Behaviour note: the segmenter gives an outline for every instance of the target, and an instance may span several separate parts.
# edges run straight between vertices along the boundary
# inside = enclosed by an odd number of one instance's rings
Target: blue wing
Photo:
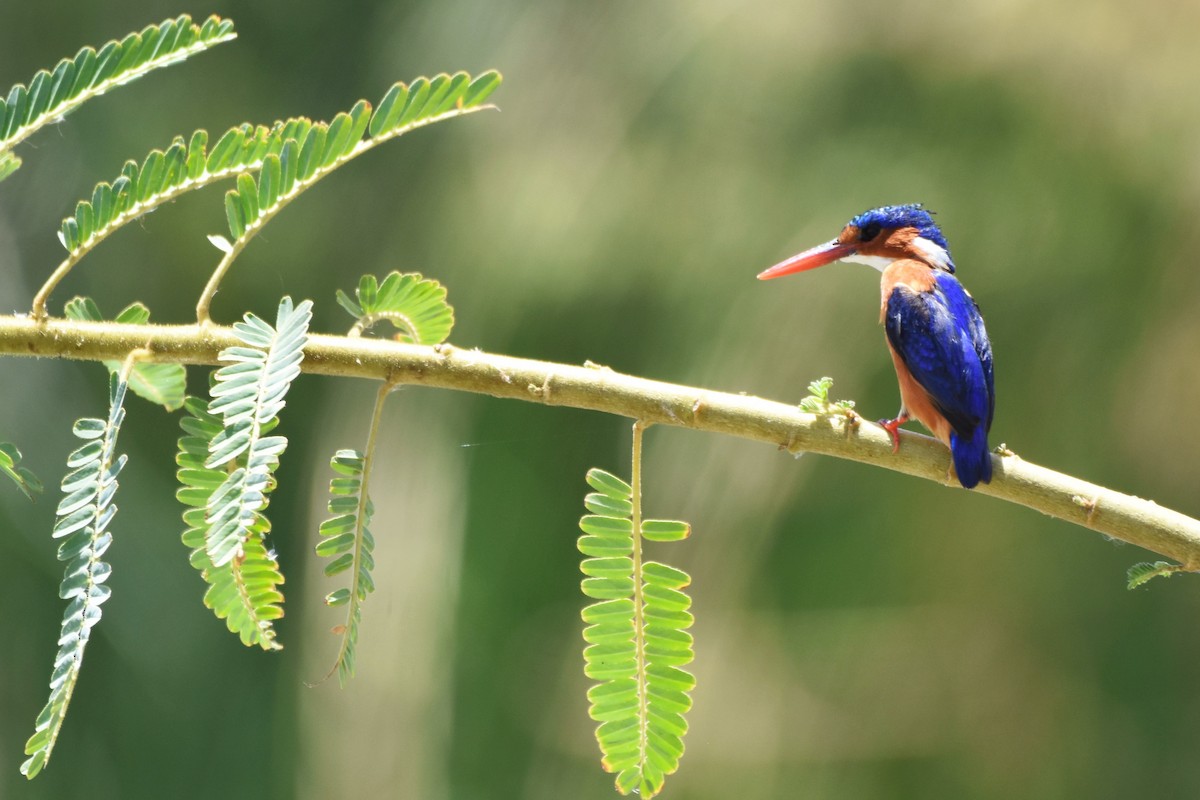
[[[895,287],[888,298],[885,325],[889,341],[918,383],[928,392],[935,407],[943,414],[960,437],[972,439],[981,423],[985,432],[990,429],[994,408],[994,388],[991,346],[977,305],[952,275],[940,272],[931,291],[917,291],[901,284]]]

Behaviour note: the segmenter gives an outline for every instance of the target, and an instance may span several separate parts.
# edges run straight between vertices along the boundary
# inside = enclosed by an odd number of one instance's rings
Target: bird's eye
[[[867,242],[876,238],[881,233],[881,224],[877,222],[872,222],[860,229],[859,236],[860,241]]]

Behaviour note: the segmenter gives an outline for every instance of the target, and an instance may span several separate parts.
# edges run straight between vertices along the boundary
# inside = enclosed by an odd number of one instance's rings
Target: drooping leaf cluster
[[[100,619],[102,605],[112,593],[106,582],[111,572],[111,566],[101,559],[114,539],[108,528],[118,508],[112,502],[117,489],[117,476],[126,462],[126,455],[116,456],[117,436],[125,415],[123,404],[127,387],[122,374],[110,378],[109,411],[107,419],[83,418],[75,423],[72,433],[84,443],[68,456],[67,465],[71,471],[61,481],[63,497],[57,508],[57,517],[52,536],[60,540],[57,556],[67,564],[59,594],[68,604],[64,614],[50,685],[51,691],[48,702],[37,717],[34,733],[26,743],[25,752],[29,757],[21,766],[21,772],[31,779],[44,767],[51,754],[78,678],[84,652],[93,627]]]
[[[684,571],[642,557],[642,540],[677,541],[689,535],[689,525],[679,521],[641,519],[639,480],[630,484],[603,470],[591,469],[586,482],[595,490],[584,498],[588,514],[581,518],[578,548],[586,558],[581,562],[583,594],[598,601],[584,609],[585,675],[599,682],[588,691],[591,718],[600,723],[596,731],[605,770],[616,773],[616,787],[623,795],[635,791],[646,798],[661,792],[666,776],[677,770],[684,748],[682,739],[688,728],[684,715],[690,708],[694,677],[682,668],[694,659],[690,597],[682,591],[691,581]],[[635,463],[635,476],[641,467]]]
[[[222,430],[209,442],[209,456],[204,466],[211,470],[236,461],[235,467],[209,497],[206,520],[206,551],[214,566],[219,567],[244,554],[243,547],[256,521],[272,485],[272,475],[287,444],[285,436],[267,435],[267,427],[273,423],[285,404],[284,397],[300,370],[313,303],[306,300],[295,306],[286,296],[279,305],[275,327],[249,312],[234,328],[235,335],[245,344],[224,349],[218,359],[227,365],[216,371],[208,412],[222,417]]]
[[[374,511],[374,505],[365,488],[366,456],[357,450],[339,450],[331,460],[331,467],[337,475],[331,480],[328,510],[333,516],[321,523],[319,530],[321,540],[316,546],[316,555],[331,559],[324,567],[324,574],[330,578],[349,571],[351,585],[327,593],[325,603],[332,607],[346,606],[346,622],[334,629],[342,638],[334,668],[338,674],[339,682],[343,687],[354,674],[356,650],[363,603],[375,587],[373,577],[375,540],[369,528]]]
[[[20,159],[11,152],[13,147],[45,124],[61,118],[89,99],[137,78],[156,68],[177,62],[217,44],[235,38],[232,22],[212,16],[199,25],[193,23],[191,17],[186,14],[130,34],[120,41],[110,41],[98,50],[85,46],[72,58],[61,60],[52,71],[39,70],[27,86],[17,83],[0,102],[0,181],[20,167]]]
[[[347,449],[336,452],[330,464],[337,475],[331,481],[328,509],[332,516],[320,525],[321,540],[316,547],[317,556],[332,559],[325,565],[325,574],[330,577],[349,572],[351,585],[329,593],[326,598],[328,606],[346,606],[346,621],[333,629],[343,637],[334,666],[342,686],[354,675],[356,647],[363,603],[373,590],[374,540],[369,528],[374,506],[369,495],[369,482],[384,404],[393,386],[384,384],[377,395],[365,452]],[[337,301],[357,319],[350,335],[358,335],[384,320],[397,329],[396,337],[403,341],[431,345],[445,341],[453,325],[453,311],[446,301],[446,290],[436,281],[425,279],[419,274],[391,272],[381,283],[372,274],[361,277],[354,301],[339,289]]]
[[[271,525],[264,514],[286,438],[273,434],[290,383],[299,373],[313,304],[283,299],[273,326],[249,313],[234,329],[242,344],[222,351],[209,402],[185,397],[186,372],[181,365],[154,364],[154,353],[143,349],[122,364],[105,362],[110,372],[119,373],[120,401],[128,389],[171,410],[187,405],[177,460],[190,560],[208,585],[203,601],[248,645],[278,650],[274,621],[283,615],[280,567],[266,540]],[[209,237],[225,254],[197,303],[197,321],[208,322],[208,305],[226,271],[249,239],[292,198],[354,156],[417,127],[479,111],[501,77],[490,71],[475,78],[463,73],[394,84],[375,109],[364,100],[325,123],[295,117],[267,126],[240,125],[225,132],[210,149],[207,131],[200,130],[125,166],[113,181],[99,183],[60,226],[59,237],[68,254],[33,298],[32,317],[46,320],[49,295],[81,258],[115,231],[186,192],[231,177],[238,183],[225,199],[232,240]],[[54,674],[50,701],[38,720],[24,769],[31,778],[46,764],[77,676],[83,645],[107,594],[108,566],[98,559],[111,539],[105,536],[122,459],[110,464],[120,413],[116,400],[108,429],[101,431],[91,422],[81,421],[76,434],[104,439],[96,466],[92,444],[72,455],[71,494],[55,534],[69,536],[59,555],[72,561],[62,592],[71,600]],[[185,15],[108,44],[98,52],[88,48],[0,100],[0,180],[20,164],[11,147],[38,127],[112,87],[234,36],[231,24],[214,17],[197,27]],[[381,389],[366,453],[342,452],[334,460],[343,475],[333,481],[332,520],[323,525],[319,554],[330,557],[329,574],[351,574],[351,586],[329,594],[330,603],[348,608],[336,667],[343,682],[352,674],[362,603],[373,588],[368,479],[383,401],[392,386]],[[357,307],[356,335],[382,319],[398,329],[397,339],[422,343],[443,342],[453,325],[453,313],[438,282],[393,272],[380,283],[374,277],[361,281]],[[41,488],[14,446],[0,442],[0,470],[28,494]],[[91,323],[106,321],[95,301],[77,297],[64,308],[68,319]],[[112,322],[145,326],[150,310],[133,302]],[[90,528],[71,527],[89,507],[99,515]],[[84,489],[98,495],[86,508],[77,505]],[[80,530],[90,531],[95,545],[84,552]],[[82,483],[85,469],[99,476],[93,483]]]
[[[203,602],[248,646],[258,646],[266,650],[280,649],[272,622],[282,616],[283,595],[278,587],[285,582],[274,554],[266,545],[265,539],[270,530],[270,523],[264,514],[265,504],[257,511],[242,546],[242,555],[217,566],[209,556],[206,539],[208,509],[213,493],[223,485],[229,474],[228,469],[214,469],[206,466],[212,441],[222,432],[221,418],[209,412],[207,401],[190,396],[183,405],[187,413],[179,420],[184,433],[178,442],[177,477],[181,486],[176,496],[186,508],[182,517],[187,527],[181,539],[191,552],[190,561],[208,585]]]

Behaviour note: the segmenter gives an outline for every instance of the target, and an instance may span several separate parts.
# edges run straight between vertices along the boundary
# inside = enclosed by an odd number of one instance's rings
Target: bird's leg
[[[881,419],[877,423],[886,430],[892,438],[893,446],[893,453],[898,452],[900,442],[899,437],[899,430],[900,426],[906,423],[910,418],[906,409],[902,405],[896,417],[892,419]]]

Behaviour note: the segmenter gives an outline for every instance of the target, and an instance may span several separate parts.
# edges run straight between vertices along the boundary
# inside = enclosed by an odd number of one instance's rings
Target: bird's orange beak
[[[827,243],[814,247],[777,264],[758,274],[758,279],[763,280],[771,279],[798,272],[817,268],[854,254],[856,250],[853,245],[843,243],[838,240],[834,240]]]

